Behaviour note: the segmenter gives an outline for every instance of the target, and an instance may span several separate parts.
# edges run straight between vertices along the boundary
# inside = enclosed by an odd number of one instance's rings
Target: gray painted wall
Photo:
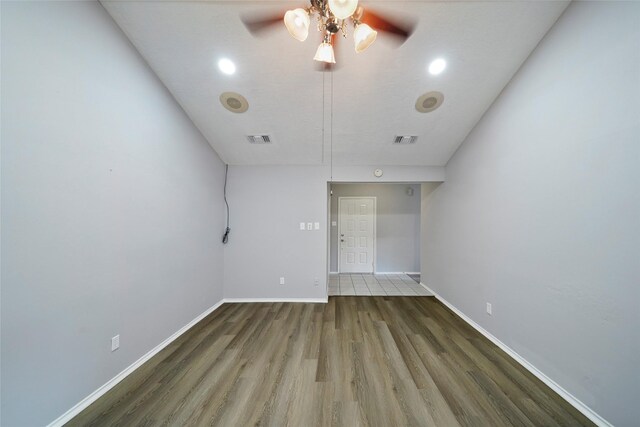
[[[376,272],[420,272],[420,210],[421,190],[419,184],[366,184],[332,184],[333,196],[331,206],[331,221],[338,223],[338,197],[357,196],[373,196],[377,197],[376,210]],[[338,271],[338,227],[330,226],[331,242],[331,271]],[[405,190],[410,186],[413,190],[413,195],[409,196]]]
[[[445,167],[439,166],[396,166],[374,165],[334,165],[332,169],[332,177],[331,181],[335,183],[364,183],[369,182],[373,183],[386,182],[392,183],[423,182],[442,182],[445,178]],[[383,177],[375,177],[373,173],[376,168],[381,168],[383,171]],[[325,158],[330,158],[329,153]]]
[[[225,247],[225,298],[294,298],[325,299],[327,295],[326,286],[327,256],[326,246],[327,236],[327,168],[319,166],[230,166],[227,193],[231,211],[231,230],[230,241]],[[299,222],[320,222],[320,230],[300,231]],[[279,277],[285,277],[285,285],[279,285]],[[313,283],[318,279],[318,287]]]
[[[435,190],[441,183],[430,182],[430,183],[421,183],[421,199],[420,232],[421,246],[420,261],[421,283],[426,283],[425,277],[427,276],[427,272],[428,264],[424,248],[429,248],[433,251],[433,246],[429,244],[426,240],[428,237],[428,233],[430,226],[429,221],[424,213],[427,211],[430,197]]]
[[[640,388],[638,364],[640,360],[640,166],[640,2],[573,2],[453,157],[446,168],[447,180],[433,191],[426,205],[423,247],[424,280],[426,284],[611,423],[618,426],[638,425],[637,404]],[[493,303],[493,317],[485,314],[485,302]]]
[[[2,139],[1,156],[2,238],[1,366],[2,386],[2,426],[44,425],[52,421],[222,298],[223,248],[219,241],[224,224],[222,198],[223,164],[99,4],[94,2],[2,2]],[[120,333],[121,349],[110,352],[111,336]]]
[[[231,240],[225,247],[224,296],[230,299],[306,299],[311,300],[326,299],[326,274],[328,270],[329,251],[327,245],[328,203],[333,204],[327,197],[330,168],[326,166],[229,166],[228,196],[231,212]],[[389,176],[381,178],[382,183],[398,175],[409,180],[429,179],[440,180],[444,175],[440,169],[428,167],[405,170],[401,167],[388,167]],[[361,168],[352,172],[355,180],[370,181],[374,170]],[[304,231],[299,230],[299,222],[320,222],[320,230]],[[279,285],[279,277],[285,277],[285,285]],[[414,196],[419,204],[419,189]],[[318,286],[314,285],[318,277]]]

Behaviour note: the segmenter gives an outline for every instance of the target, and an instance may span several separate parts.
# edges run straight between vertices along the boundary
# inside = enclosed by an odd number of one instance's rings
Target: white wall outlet
[[[314,280],[314,286],[319,286],[319,280],[320,279],[316,278]]]
[[[306,226],[304,222],[300,222],[300,230],[305,230],[306,228]]]
[[[285,279],[284,277],[280,277],[280,282],[279,280],[280,285],[284,285],[285,283]]]
[[[492,315],[492,304],[490,303],[486,303],[486,311],[488,315]]]
[[[111,338],[111,350],[112,352],[118,349],[119,347],[119,334]]]
[[[337,227],[337,221],[332,221],[331,224],[332,227]]]
[[[319,230],[320,228],[320,224],[319,222],[315,222],[314,224],[314,228],[315,230]]]
[[[308,224],[307,222],[307,230],[311,230],[313,229],[313,225],[310,221]]]

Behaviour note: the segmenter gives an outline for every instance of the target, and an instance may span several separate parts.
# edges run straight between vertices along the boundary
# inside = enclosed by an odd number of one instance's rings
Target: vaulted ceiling
[[[252,37],[241,22],[240,16],[250,13],[282,11],[307,4],[302,0],[298,2],[235,1],[102,1],[104,6],[224,161],[231,164],[321,164],[331,161],[337,165],[444,165],[531,52],[567,6],[568,2],[544,1],[494,1],[448,2],[361,1],[362,5],[398,17],[409,17],[418,23],[410,40],[399,47],[382,34],[366,52],[355,54],[352,36],[340,41],[337,51],[339,67],[331,73],[318,72],[312,59],[321,36],[312,27],[308,40],[301,43],[290,37],[283,24],[261,38]],[[223,108],[219,100],[220,93],[229,91],[239,92],[249,101],[248,112],[237,114]],[[430,113],[418,113],[415,108],[416,99],[427,91],[441,91],[445,100],[440,108]],[[427,73],[427,66],[434,58],[445,58],[448,66],[442,74],[434,76]],[[218,59],[230,58],[238,68],[234,75],[224,75],[217,67]],[[246,135],[269,134],[274,142],[264,145],[249,144]],[[395,135],[418,135],[417,143],[409,145],[393,145]]]

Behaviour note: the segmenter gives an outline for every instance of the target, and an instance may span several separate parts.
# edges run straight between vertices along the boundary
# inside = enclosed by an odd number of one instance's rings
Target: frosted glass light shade
[[[307,38],[309,33],[310,21],[309,15],[306,10],[300,8],[287,11],[284,17],[284,22],[287,29],[291,36],[300,41],[305,41]]]
[[[357,7],[358,1],[356,0],[328,0],[329,9],[337,19],[345,19],[351,16],[355,11]]]
[[[313,59],[317,61],[328,63],[335,63],[335,59],[334,52],[332,45],[328,43],[324,42],[319,45],[319,46]]]
[[[374,30],[366,24],[359,24],[356,28],[353,35],[355,46],[355,52],[359,53],[367,49],[375,40],[378,32]]]

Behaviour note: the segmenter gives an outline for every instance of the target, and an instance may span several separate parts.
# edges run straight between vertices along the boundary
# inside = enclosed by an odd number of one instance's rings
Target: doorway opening
[[[420,231],[421,185],[416,183],[331,183],[329,187],[329,268],[329,295],[399,295],[408,296],[431,295],[420,283],[420,257],[421,235]]]

